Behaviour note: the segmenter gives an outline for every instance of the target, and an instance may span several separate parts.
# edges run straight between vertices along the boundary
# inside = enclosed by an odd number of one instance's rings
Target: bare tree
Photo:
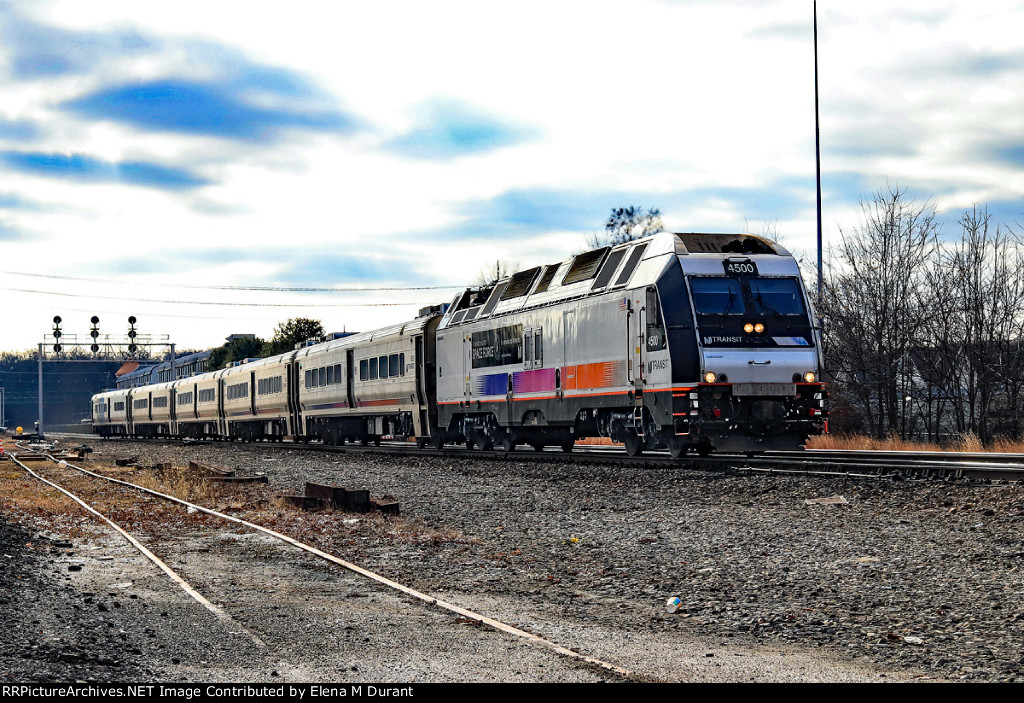
[[[934,209],[928,202],[920,206],[905,198],[905,190],[890,186],[887,191],[879,191],[868,201],[861,201],[863,222],[855,230],[841,230],[841,240],[834,254],[835,260],[823,304],[828,323],[827,365],[843,389],[856,398],[871,433],[881,438],[893,432],[903,436],[915,432],[912,400],[920,385],[912,354],[922,341],[923,325],[928,313],[928,302],[922,295],[925,272],[937,246],[937,227]]]
[[[490,286],[502,279],[512,275],[518,271],[518,264],[516,264],[501,260],[495,260],[493,267],[482,268],[473,282],[474,285],[479,287]]]
[[[961,238],[942,255],[942,267],[947,273],[944,287],[936,290],[950,299],[940,323],[948,328],[950,340],[943,340],[944,364],[951,371],[944,390],[955,410],[953,420],[959,433],[973,432],[984,443],[991,442],[996,433],[1019,435],[1021,417],[1020,388],[1024,363],[1024,352],[1021,348],[1024,320],[1021,313],[1024,302],[1024,261],[1021,251],[1021,238],[1011,230],[998,226],[992,228],[988,211],[975,207],[961,215]]]
[[[642,206],[626,206],[628,207],[613,208],[605,224],[604,232],[600,234],[595,234],[588,238],[587,243],[592,248],[598,248],[606,246],[612,246],[664,231],[664,224],[661,218],[660,210],[656,208],[650,208],[645,211]]]

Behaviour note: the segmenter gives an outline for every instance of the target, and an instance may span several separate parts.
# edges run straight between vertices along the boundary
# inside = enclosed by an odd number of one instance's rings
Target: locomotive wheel
[[[373,443],[375,447],[379,447],[381,445],[381,441],[380,437],[374,437],[373,442]]]
[[[517,444],[510,433],[504,436],[501,441],[502,449],[507,452],[512,452],[516,450]]]
[[[627,455],[633,457],[640,456],[643,452],[643,440],[632,430],[628,430],[624,437],[624,444]]]
[[[439,433],[435,435],[431,435],[430,440],[430,447],[436,450],[441,450],[444,445],[444,435]]]
[[[485,436],[480,443],[479,448],[482,451],[488,451],[492,450],[494,446],[493,441],[490,437]]]
[[[680,458],[685,454],[688,447],[688,442],[680,437],[671,437],[668,441],[668,447],[670,454],[673,458]]]
[[[698,445],[697,450],[697,454],[701,457],[706,457],[710,455],[713,449],[709,443],[706,443]]]
[[[561,443],[560,447],[563,452],[568,453],[572,452],[574,448],[575,444],[575,439],[569,438]]]
[[[536,443],[532,444],[533,449],[538,452],[542,452],[544,449],[545,445],[542,443]]]
[[[418,449],[423,449],[427,447],[429,442],[429,438],[425,437],[416,437],[416,445]]]
[[[476,442],[471,439],[467,439],[465,443],[467,450],[473,450],[476,446]]]
[[[366,446],[368,446],[369,442],[368,438],[365,437],[361,439],[361,445],[365,447]]]

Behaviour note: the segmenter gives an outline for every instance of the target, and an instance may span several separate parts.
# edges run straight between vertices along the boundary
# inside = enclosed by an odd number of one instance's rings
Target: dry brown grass
[[[576,440],[575,444],[578,446],[622,446],[621,443],[615,443],[610,438],[604,437],[590,437]]]
[[[207,480],[201,475],[185,466],[172,466],[171,468],[158,471],[148,470],[130,471],[128,476],[115,476],[109,471],[103,472],[105,475],[132,482],[144,487],[184,500],[195,503],[206,504],[223,498],[226,492],[224,484]]]
[[[919,451],[928,452],[973,452],[1024,453],[1024,442],[1004,439],[999,439],[987,447],[983,445],[977,436],[969,432],[954,442],[944,446],[933,443],[917,442],[902,439],[894,435],[884,439],[879,439],[864,435],[846,434],[838,433],[811,437],[806,444],[807,449],[843,450]]]

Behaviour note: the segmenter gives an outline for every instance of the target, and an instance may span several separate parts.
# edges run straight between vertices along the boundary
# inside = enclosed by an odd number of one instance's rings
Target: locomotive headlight
[[[764,332],[765,328],[763,324],[761,323],[757,323],[754,327],[754,331],[758,334],[760,334]]]
[[[806,372],[803,377],[804,381],[807,383],[813,383],[816,378],[815,372]]]
[[[754,330],[754,325],[750,323],[746,323],[743,328],[744,332],[748,334],[752,333]]]
[[[708,371],[710,372],[705,373],[704,378],[705,382],[710,384],[715,382],[717,379],[716,373]]]

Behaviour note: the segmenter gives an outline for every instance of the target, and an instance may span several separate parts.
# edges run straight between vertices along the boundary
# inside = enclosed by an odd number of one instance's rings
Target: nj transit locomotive
[[[662,234],[583,253],[563,262],[528,269],[483,288],[465,289],[448,305],[424,309],[414,321],[305,347],[277,356],[168,383],[103,393],[93,397],[93,431],[105,436],[182,436],[258,440],[305,439],[340,445],[346,441],[379,442],[382,436],[416,437],[419,446],[461,443],[482,449],[558,446],[569,452],[577,439],[601,436],[623,443],[629,455],[664,447],[676,458],[688,451],[757,451],[795,448],[825,429],[826,415],[819,334],[795,260],[783,247],[751,234]]]

